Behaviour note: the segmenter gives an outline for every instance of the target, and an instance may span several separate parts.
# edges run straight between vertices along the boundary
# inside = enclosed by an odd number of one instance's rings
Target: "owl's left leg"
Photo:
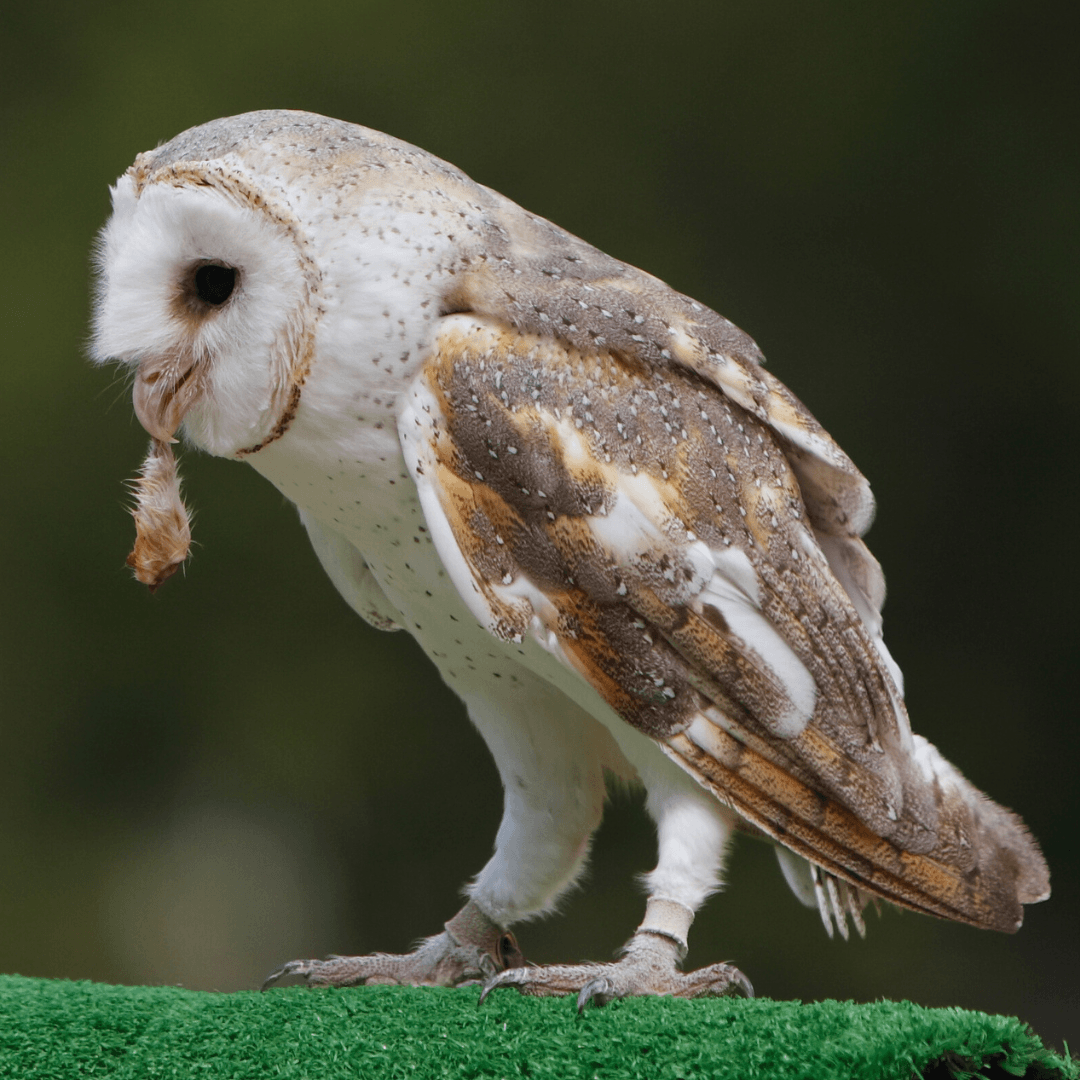
[[[647,788],[647,808],[657,825],[659,856],[656,868],[646,876],[648,895],[645,917],[616,962],[522,968],[500,972],[487,981],[482,999],[495,988],[512,986],[527,995],[543,996],[577,994],[579,1011],[591,1000],[601,1004],[618,997],[638,995],[715,996],[737,993],[753,996],[751,982],[734,965],[722,963],[685,973],[679,967],[687,952],[687,935],[697,910],[718,886],[724,856],[735,825],[735,816],[670,760],[649,740],[628,728],[617,739]]]
[[[323,960],[294,960],[282,966],[267,979],[266,986],[288,976],[301,977],[310,984],[339,986],[378,983],[421,985],[454,985],[478,981],[525,963],[508,928],[513,923],[552,910],[560,894],[572,885],[585,865],[591,835],[601,819],[604,799],[603,768],[628,777],[633,773],[607,729],[555,687],[518,664],[501,664],[500,681],[462,695],[470,716],[492,753],[504,787],[504,811],[492,857],[468,887],[467,905],[446,924],[443,932],[425,940],[413,953],[397,955],[333,956]]]

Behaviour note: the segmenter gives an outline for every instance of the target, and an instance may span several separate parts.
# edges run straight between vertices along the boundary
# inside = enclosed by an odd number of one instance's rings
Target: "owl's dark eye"
[[[195,290],[200,300],[214,306],[219,306],[227,300],[234,290],[238,276],[236,268],[215,264],[204,264],[197,269],[194,276]]]

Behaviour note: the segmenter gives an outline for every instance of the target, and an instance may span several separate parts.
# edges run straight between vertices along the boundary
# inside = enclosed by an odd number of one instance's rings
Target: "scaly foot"
[[[639,930],[627,945],[624,956],[616,963],[605,963],[516,968],[497,973],[487,980],[480,999],[481,1003],[495,989],[511,987],[528,996],[558,996],[577,994],[577,1008],[580,1013],[590,1000],[602,1005],[616,998],[643,995],[668,995],[689,998],[735,994],[753,997],[753,988],[746,976],[733,965],[721,963],[686,973],[679,971],[677,965],[681,950],[678,944],[667,937]]]
[[[388,984],[392,985],[455,986],[487,979],[503,971],[524,965],[525,961],[512,934],[493,923],[470,901],[446,926],[445,932],[425,940],[413,953],[400,955],[378,953],[364,956],[331,956],[324,960],[296,960],[286,963],[269,975],[262,985],[263,991],[277,981],[290,976],[302,977],[309,985],[338,986]]]

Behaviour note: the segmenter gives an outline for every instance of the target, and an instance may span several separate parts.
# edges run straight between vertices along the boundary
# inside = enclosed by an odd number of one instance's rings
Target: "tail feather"
[[[955,801],[964,800],[975,826],[972,835],[959,843],[948,835],[949,814],[945,813],[941,840],[929,853],[912,853],[875,834],[846,807],[816,792],[715,725],[703,724],[698,729],[711,743],[703,748],[687,733],[672,736],[661,744],[667,754],[718,798],[778,842],[819,868],[819,881],[828,894],[827,874],[858,890],[852,903],[837,890],[836,903],[828,896],[833,919],[857,906],[861,892],[911,909],[987,929],[1014,932],[1022,923],[1022,905],[1045,899],[1049,894],[1049,874],[1039,849],[1017,816],[991,802],[963,780],[964,788],[954,787]]]

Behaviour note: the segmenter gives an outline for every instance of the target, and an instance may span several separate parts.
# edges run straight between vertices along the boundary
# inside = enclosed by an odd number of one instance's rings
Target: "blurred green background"
[[[733,958],[770,997],[907,998],[1019,1014],[1051,1042],[1080,1042],[1077,658],[1078,174],[1080,71],[1065,6],[969,0],[792,4],[756,2],[332,3],[91,3],[40,0],[0,15],[0,181],[3,191],[0,531],[0,971],[223,989],[253,987],[279,961],[301,955],[405,949],[456,911],[458,886],[488,858],[500,810],[499,782],[483,745],[410,639],[369,630],[335,597],[288,504],[249,468],[188,453],[182,467],[199,545],[186,573],[151,598],[123,567],[132,536],[122,484],[145,449],[122,378],[86,364],[90,244],[108,212],[107,187],[138,153],[198,122],[251,109],[295,106],[366,124],[423,146],[524,205],[723,312],[756,337],[776,373],[793,387],[872,479],[881,509],[870,539],[889,576],[888,640],[907,677],[913,723],[994,798],[1019,810],[1046,848],[1055,894],[1010,938],[889,910],[863,941],[831,942],[784,886],[768,848],[745,840],[734,854],[728,887],[695,924],[690,964]],[[652,866],[653,836],[637,795],[613,795],[587,881],[555,919],[519,929],[532,960],[607,958],[628,935],[643,911],[633,875]]]

